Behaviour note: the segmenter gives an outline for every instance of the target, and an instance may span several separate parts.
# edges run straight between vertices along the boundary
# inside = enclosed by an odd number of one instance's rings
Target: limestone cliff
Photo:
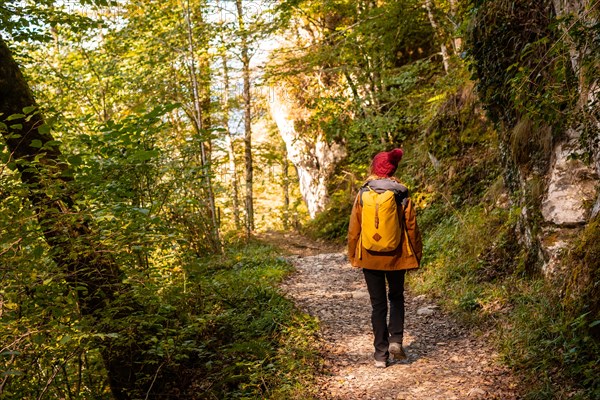
[[[597,35],[598,3],[587,0],[555,0],[548,2],[526,0],[522,2],[487,1],[486,8],[479,8],[474,19],[470,39],[476,64],[479,92],[492,118],[497,125],[504,162],[505,178],[515,206],[522,210],[519,225],[520,241],[529,252],[526,265],[551,277],[560,273],[566,259],[565,255],[580,232],[600,211],[599,185],[600,155],[598,149],[600,126],[598,120],[599,64]]]
[[[303,119],[303,112],[294,104],[293,97],[282,82],[272,93],[269,103],[271,116],[276,123],[281,136],[285,142],[289,160],[294,164],[298,174],[300,191],[305,202],[310,215],[313,219],[316,214],[324,210],[329,200],[327,189],[327,183],[336,165],[345,155],[345,150],[343,146],[334,142],[329,143],[321,132],[300,132],[295,126],[295,122]]]

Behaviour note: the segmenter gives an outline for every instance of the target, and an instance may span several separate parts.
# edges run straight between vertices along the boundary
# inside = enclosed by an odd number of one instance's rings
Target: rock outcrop
[[[293,163],[296,168],[299,179],[299,188],[308,210],[310,217],[314,218],[316,214],[324,210],[328,202],[327,184],[336,165],[345,155],[345,149],[341,144],[327,141],[322,133],[318,132],[307,133],[298,131],[295,126],[295,122],[303,119],[302,111],[294,103],[288,89],[281,83],[272,93],[269,103],[271,115],[277,126],[280,134],[286,145],[289,160]]]

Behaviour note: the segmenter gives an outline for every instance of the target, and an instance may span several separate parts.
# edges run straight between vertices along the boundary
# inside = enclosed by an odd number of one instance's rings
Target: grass
[[[275,399],[309,399],[316,397],[311,384],[321,364],[314,344],[318,326],[316,320],[296,309],[291,301],[282,296],[276,286],[291,272],[291,267],[273,248],[257,242],[253,242],[246,246],[230,249],[224,258],[219,257],[199,266],[200,286],[204,287],[207,315],[218,338],[210,346],[211,354],[207,359],[206,388],[214,398]]]
[[[128,393],[131,398],[240,399],[310,399],[315,397],[313,379],[321,367],[315,340],[318,328],[316,320],[300,311],[278,290],[278,285],[293,269],[273,248],[257,242],[226,245],[226,255],[200,258],[192,252],[181,258],[169,257],[145,270],[133,270],[127,281],[133,289],[118,297],[94,320],[79,315],[74,295],[68,289],[61,275],[55,272],[50,280],[27,269],[15,269],[4,277],[0,300],[4,300],[0,335],[4,340],[0,357],[0,398],[21,399],[37,398],[108,399],[110,394],[100,351],[109,346],[113,349],[139,349],[139,362],[132,371],[140,385]],[[132,312],[130,307],[132,295],[145,309]],[[103,325],[102,331],[97,330],[90,324]],[[30,289],[27,293],[22,289],[27,283]]]
[[[435,297],[449,311],[473,327],[490,331],[505,363],[519,373],[526,381],[524,397],[528,399],[600,399],[600,377],[597,373],[600,363],[600,344],[591,334],[596,318],[590,310],[576,306],[560,295],[565,283],[547,281],[542,277],[525,273],[521,266],[523,257],[514,241],[515,211],[496,209],[488,213],[484,207],[475,206],[450,211],[438,203],[422,213],[420,221],[425,233],[425,256],[421,270],[416,274],[411,275],[409,283],[415,292]],[[591,233],[582,234],[586,250],[591,248],[589,241]],[[579,288],[581,296],[585,288]],[[576,243],[573,248],[583,247]]]

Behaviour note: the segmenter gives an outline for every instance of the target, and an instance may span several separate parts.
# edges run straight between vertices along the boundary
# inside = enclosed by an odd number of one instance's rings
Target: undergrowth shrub
[[[511,298],[512,310],[501,327],[500,341],[505,359],[509,365],[524,371],[534,383],[527,399],[567,398],[582,399],[600,399],[600,376],[597,372],[600,367],[600,338],[598,332],[600,324],[600,309],[598,300],[600,280],[600,248],[598,244],[599,224],[597,220],[588,224],[571,246],[563,261],[566,268],[561,276],[553,279],[531,278],[514,280],[517,289]]]
[[[283,259],[278,257],[272,248],[254,243],[249,246],[231,251],[224,260],[217,258],[189,272],[193,274],[199,273],[199,284],[204,294],[205,318],[210,319],[215,328],[215,334],[209,348],[210,353],[205,361],[206,373],[203,390],[215,398],[244,398],[301,399],[314,397],[308,384],[319,365],[316,350],[313,345],[318,327],[315,320],[297,310],[291,301],[283,297],[275,287],[291,270],[289,264]]]
[[[600,343],[590,335],[590,319],[587,313],[580,314],[574,313],[566,307],[556,285],[540,279],[511,279],[514,286],[513,293],[510,297],[511,309],[499,326],[497,338],[505,362],[525,376],[530,381],[530,389],[526,399],[560,399],[564,398],[583,399],[595,399],[600,397],[600,378],[597,373],[600,363],[598,356],[600,352]]]
[[[302,228],[303,233],[314,239],[321,239],[339,243],[343,243],[347,237],[348,227],[354,199],[349,196],[348,191],[341,190],[333,194],[330,203],[326,210],[320,213],[313,219],[307,222]]]
[[[529,275],[521,266],[526,255],[516,241],[515,231],[519,209],[493,209],[489,211],[483,206],[457,208],[438,202],[422,212],[419,221],[424,231],[424,257],[422,267],[416,274],[409,275],[409,284],[418,293],[424,293],[439,299],[443,306],[467,323],[485,329],[493,328],[493,335],[505,363],[519,372],[529,384],[524,398],[531,399],[569,398],[580,399],[600,398],[600,379],[597,371],[600,366],[600,343],[596,335],[600,320],[597,303],[598,271],[598,222],[591,223],[583,232],[566,259],[568,278],[549,282],[538,275]]]
[[[15,273],[0,292],[2,312],[0,359],[0,398],[32,398],[109,399],[110,395],[100,352],[103,347],[142,349],[142,361],[130,371],[147,391],[128,393],[131,398],[171,398],[200,399],[244,398],[297,399],[314,398],[310,383],[319,363],[314,343],[317,326],[316,320],[302,313],[278,291],[277,285],[292,269],[271,247],[254,242],[244,245],[227,247],[225,255],[198,259],[192,253],[177,264],[157,266],[126,278],[133,289],[124,295],[145,306],[143,311],[130,311],[128,299],[117,299],[95,321],[79,316],[74,296],[66,287],[64,277],[58,274],[36,276],[37,284],[24,292],[29,281]],[[103,325],[102,333],[95,334],[92,324]]]
[[[411,283],[417,292],[424,293],[437,298],[450,309],[461,314],[467,321],[478,322],[482,314],[487,314],[489,309],[497,307],[495,294],[492,286],[484,276],[488,276],[490,267],[486,264],[485,257],[494,246],[498,246],[497,240],[512,225],[512,217],[509,210],[498,209],[488,212],[481,205],[461,210],[438,203],[421,213],[420,223],[424,232],[424,255],[421,271],[412,278]],[[446,211],[451,215],[442,218]],[[482,311],[474,314],[477,309]]]

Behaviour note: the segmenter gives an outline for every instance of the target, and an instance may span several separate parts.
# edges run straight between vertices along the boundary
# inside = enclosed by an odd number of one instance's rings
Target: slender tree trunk
[[[229,173],[231,181],[232,197],[232,203],[235,226],[237,230],[241,229],[241,224],[239,203],[238,182],[235,159],[234,142],[232,134],[229,128],[229,93],[230,87],[228,62],[225,49],[222,54],[223,70],[224,84],[222,102],[223,100],[223,124],[226,132],[227,148],[229,160]],[[222,40],[224,44],[224,39],[222,36]]]
[[[194,112],[194,120],[197,133],[201,137],[203,136],[204,122],[202,108],[202,102],[200,98],[198,81],[195,62],[195,53],[189,0],[186,1],[185,18],[187,27],[188,39],[189,62],[190,76],[192,84],[192,88]],[[203,169],[203,173],[207,191],[212,225],[212,231],[215,242],[214,249],[220,251],[220,239],[218,219],[214,195],[210,173],[210,167],[208,159],[206,146],[203,140],[201,144],[201,162]]]
[[[245,26],[242,4],[242,0],[236,0],[236,4],[238,15],[238,21],[241,37],[241,56],[243,68],[243,88],[244,110],[244,142],[245,146],[244,153],[246,174],[245,203],[247,217],[246,222],[246,233],[248,237],[254,229],[253,188],[253,172],[252,149],[251,110],[250,75],[250,59],[248,45],[248,33]]]
[[[289,228],[290,200],[289,185],[289,164],[287,150],[285,142],[282,145],[282,181],[282,187],[284,199],[283,214],[283,226],[284,230],[290,229]]]
[[[447,73],[449,70],[449,56],[447,48],[444,42],[444,36],[442,31],[435,18],[433,5],[432,0],[425,0],[425,7],[427,11],[430,22],[435,34],[440,41],[441,52],[444,69]]]
[[[462,50],[462,38],[455,36],[458,30],[459,23],[457,23],[458,11],[458,0],[450,0],[450,9],[451,19],[454,26],[453,37],[454,54],[459,54]]]

